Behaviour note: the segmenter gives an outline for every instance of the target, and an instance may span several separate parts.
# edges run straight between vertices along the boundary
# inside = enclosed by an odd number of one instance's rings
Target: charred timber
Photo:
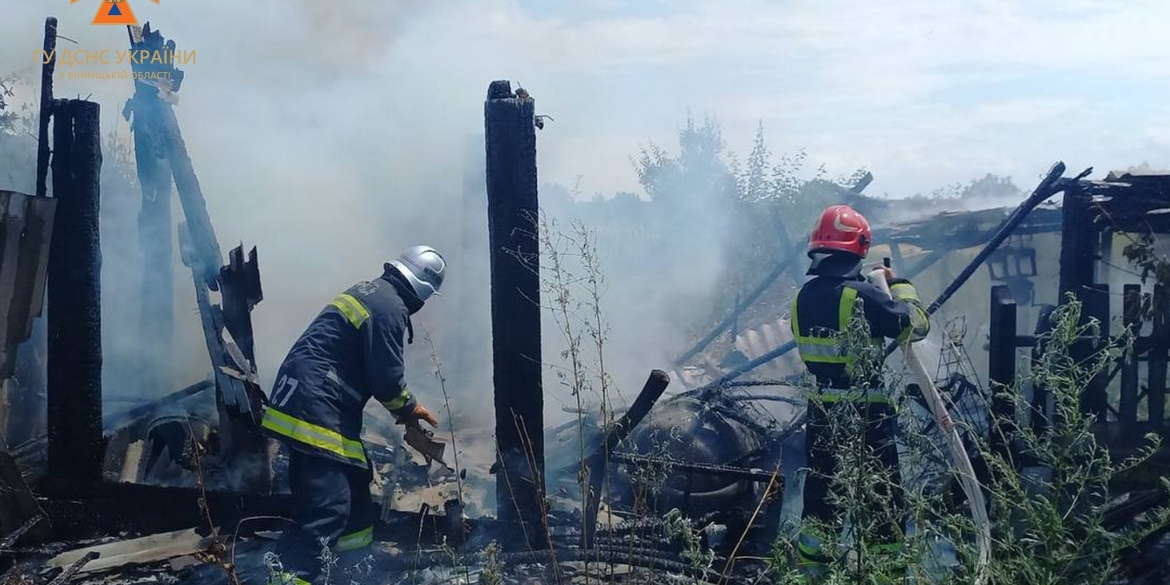
[[[1167,286],[1159,284],[1154,287],[1153,304],[1153,328],[1149,358],[1147,399],[1150,424],[1155,432],[1164,433],[1166,420],[1165,415],[1165,398],[1167,391],[1167,371],[1170,358],[1170,291]]]
[[[1127,424],[1134,429],[1138,419],[1139,387],[1139,354],[1137,337],[1141,328],[1141,285],[1135,284],[1125,284],[1123,290],[1123,325],[1135,338],[1134,342],[1126,351],[1122,358],[1122,368],[1119,392],[1118,421]]]
[[[100,289],[101,259],[99,225],[101,151],[100,147],[99,104],[80,100],[58,100],[54,106],[54,131],[52,167],[54,196],[58,201],[47,277],[48,299],[48,364],[47,371],[49,476],[64,486],[76,487],[101,481],[103,455],[101,370],[102,362]]]
[[[238,482],[236,487],[242,491],[266,493],[271,489],[270,461],[266,440],[259,432],[262,393],[253,368],[232,339],[231,330],[227,328],[224,310],[212,302],[207,284],[193,267],[192,277],[206,345],[210,357],[217,390],[216,401],[224,450],[229,456],[229,464],[241,471],[235,478]],[[191,266],[197,261],[186,223],[181,225],[179,230],[184,262]]]
[[[1009,438],[1011,429],[1007,427],[1009,421],[1015,420],[1015,405],[1004,391],[1014,388],[1016,380],[1017,338],[1017,304],[1008,285],[996,285],[991,288],[991,297],[989,331],[989,354],[988,358],[989,380],[992,386],[993,395],[991,409],[995,424],[991,438],[992,448],[1003,457],[1009,456]]]
[[[1063,228],[1061,238],[1059,286],[1060,295],[1059,302],[1063,303],[1067,295],[1071,295],[1083,304],[1082,318],[1085,322],[1099,310],[1098,295],[1094,294],[1097,259],[1101,248],[1102,231],[1093,218],[1093,197],[1080,183],[1066,191],[1062,207]],[[1100,383],[1095,379],[1085,386],[1082,393],[1081,410],[1086,414],[1099,411],[1102,404]],[[1083,360],[1093,353],[1095,344],[1090,341],[1079,341],[1069,349],[1073,359]]]
[[[670,381],[669,377],[663,370],[653,370],[635,401],[607,434],[601,446],[585,461],[587,485],[584,527],[582,534],[581,546],[586,549],[592,548],[597,526],[597,516],[608,467],[607,463],[615,447],[628,436],[629,432],[641,422],[664,392]]]
[[[162,128],[162,109],[170,107],[159,98],[160,88],[142,77],[136,80],[134,94],[123,109],[122,116],[130,122],[134,141],[136,165],[142,196],[138,222],[140,247],[143,251],[143,275],[141,287],[141,314],[139,326],[141,338],[151,340],[149,353],[142,356],[138,382],[142,391],[148,395],[165,388],[169,375],[168,367],[173,333],[173,300],[174,294],[172,208],[172,180]],[[150,59],[132,61],[134,72],[159,73],[148,69],[169,68],[167,76],[182,78],[172,64],[152,64]],[[160,34],[148,32],[137,46],[138,50],[161,51],[165,48]]]
[[[245,260],[242,245],[229,251],[229,263],[221,268],[219,278],[222,289],[222,306],[224,317],[224,323],[241,355],[235,357],[237,364],[244,373],[254,373],[255,356],[253,327],[250,318],[251,311],[263,298],[258,264],[257,249],[253,246]],[[228,353],[234,353],[230,347]]]
[[[509,81],[495,81],[490,85],[485,106],[486,177],[491,279],[491,304],[495,425],[497,445],[497,515],[501,520],[519,523],[529,547],[547,547],[547,531],[544,525],[544,451],[539,262],[538,204],[534,102],[527,94],[513,94]]]
[[[152,125],[150,133],[158,138],[158,153],[164,155],[169,165],[188,226],[197,261],[193,266],[211,290],[218,290],[217,273],[222,261],[222,255],[206,207],[206,203],[173,110],[169,103],[158,102],[156,126]],[[173,60],[163,59],[164,64],[160,66],[154,59],[141,59],[142,63],[133,64],[135,73],[149,74],[136,81],[136,96],[139,91],[149,95],[153,92],[158,98],[166,98],[178,90],[183,79],[183,72],[173,67]],[[138,36],[131,32],[131,50],[147,52],[175,51],[175,41],[166,41],[158,31],[153,31],[147,26]],[[158,73],[166,73],[170,78],[157,83],[149,80],[158,78]]]

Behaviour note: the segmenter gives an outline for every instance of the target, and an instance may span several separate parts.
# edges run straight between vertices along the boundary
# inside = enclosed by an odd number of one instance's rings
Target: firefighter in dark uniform
[[[441,288],[447,264],[439,253],[428,246],[415,246],[385,265],[380,278],[358,283],[333,299],[316,317],[293,346],[281,366],[261,424],[265,432],[290,447],[289,474],[294,525],[283,533],[276,550],[284,570],[272,580],[279,583],[305,585],[320,572],[318,557],[324,543],[338,553],[366,547],[372,542],[372,526],[378,515],[369,495],[373,469],[360,439],[364,406],[372,398],[382,404],[401,424],[417,425],[421,419],[436,427],[438,422],[409,392],[404,377],[404,337],[414,340],[410,316],[420,310],[427,299]]]
[[[891,487],[888,496],[896,511],[902,507],[896,442],[897,420],[890,394],[883,389],[880,375],[873,380],[851,380],[846,370],[852,359],[833,336],[844,331],[856,303],[860,301],[874,343],[881,346],[886,338],[920,340],[929,332],[929,320],[909,280],[894,278],[891,270],[883,268],[893,299],[862,276],[862,262],[868,252],[873,239],[867,219],[846,205],[834,205],[823,211],[811,234],[808,253],[812,263],[808,272],[813,278],[804,284],[792,304],[790,324],[803,362],[816,379],[819,396],[809,403],[806,442],[808,473],[805,480],[803,496],[803,519],[816,519],[831,526],[838,512],[828,498],[830,480],[835,464],[834,446],[829,437],[829,423],[834,409],[847,402],[856,407],[865,419],[865,442],[876,454],[887,474],[886,480]],[[823,569],[831,551],[822,551],[822,538],[806,527],[801,530],[798,548],[801,565],[807,574],[816,575]],[[898,547],[897,528],[888,524],[881,529],[882,547]]]

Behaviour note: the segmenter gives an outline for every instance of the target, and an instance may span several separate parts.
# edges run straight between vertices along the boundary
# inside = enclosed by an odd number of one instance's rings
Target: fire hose
[[[969,502],[972,518],[976,528],[976,541],[979,552],[976,570],[976,584],[981,585],[986,582],[986,568],[990,560],[991,534],[988,513],[982,490],[976,478],[974,469],[953,421],[936,386],[915,352],[911,340],[900,345],[906,364],[919,385],[929,408],[951,453],[952,464],[956,469],[960,485]],[[888,296],[892,296],[883,269],[871,270],[866,276],[868,281],[881,289]],[[889,266],[888,257],[884,265]]]

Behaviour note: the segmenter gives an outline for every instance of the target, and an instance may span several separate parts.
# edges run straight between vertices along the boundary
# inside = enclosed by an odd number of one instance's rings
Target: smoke
[[[608,89],[565,83],[565,71],[546,76],[539,65],[551,57],[526,38],[548,39],[563,24],[533,18],[512,2],[454,2],[440,6],[409,0],[371,4],[300,2],[225,3],[131,2],[137,16],[176,42],[178,52],[193,52],[175,110],[223,253],[241,243],[258,248],[264,299],[253,312],[258,367],[263,385],[268,388],[284,355],[307,324],[332,297],[358,280],[378,277],[385,262],[410,245],[424,242],[442,250],[450,263],[449,294],[428,304],[414,319],[432,335],[449,377],[457,419],[486,425],[491,411],[481,407],[491,388],[488,308],[486,231],[465,204],[467,175],[482,174],[483,99],[492,79],[509,79],[530,89],[540,113],[555,113],[537,141],[543,190],[566,180],[589,154],[580,150],[589,121],[605,115]],[[636,225],[624,231],[626,240],[603,240],[602,269],[608,272],[603,307],[611,327],[610,362],[617,383],[632,394],[651,368],[663,367],[673,340],[665,298],[699,294],[710,275],[682,267],[713,261],[719,250],[685,226],[668,235],[681,243],[674,258],[640,253]],[[139,339],[137,299],[142,268],[137,239],[137,184],[109,179],[103,202],[103,267],[107,396],[119,396],[107,409],[122,410],[129,391],[122,382],[140,355],[153,355],[157,340]],[[0,71],[14,71],[33,82],[40,74],[33,52],[40,48],[43,20],[50,13],[59,19],[59,51],[106,53],[109,63],[59,64],[58,72],[116,73],[130,68],[115,59],[129,45],[124,27],[90,26],[95,4],[23,5],[8,6],[0,49]],[[188,271],[180,264],[175,244],[175,349],[164,359],[174,381],[168,388],[149,389],[138,399],[153,399],[211,374]],[[102,104],[102,128],[129,144],[129,131],[119,112],[134,90],[129,79],[57,79],[57,97],[87,97]],[[408,378],[423,401],[435,409],[441,400],[424,343],[408,348]],[[549,376],[547,409],[559,413],[564,393]],[[557,362],[560,348],[551,332],[546,335],[545,361]],[[35,103],[36,82],[19,87],[18,101]],[[183,214],[176,195],[172,208],[176,226]],[[624,164],[612,172],[630,177],[634,169]],[[107,174],[118,163],[107,151]],[[704,259],[686,250],[706,250]]]
[[[478,423],[491,417],[484,404],[491,387],[486,282],[488,256],[472,227],[476,210],[465,203],[467,177],[482,173],[482,158],[466,155],[483,131],[483,102],[488,84],[496,78],[523,84],[536,99],[537,112],[554,116],[537,136],[542,197],[602,159],[620,161],[607,171],[585,176],[586,190],[636,183],[628,145],[652,140],[671,150],[684,111],[634,112],[622,101],[629,92],[692,95],[701,75],[671,70],[676,81],[666,86],[615,86],[601,71],[655,63],[653,53],[621,54],[632,35],[644,39],[644,48],[689,53],[696,50],[654,28],[643,38],[634,18],[627,28],[612,29],[540,15],[510,0],[431,2],[396,0],[373,3],[270,0],[154,3],[131,1],[136,14],[197,58],[188,65],[176,112],[223,252],[240,243],[258,247],[264,298],[253,313],[259,374],[266,388],[289,347],[326,302],[356,281],[380,275],[383,263],[411,244],[426,243],[441,249],[450,261],[449,296],[428,303],[415,322],[431,331],[450,378],[455,411]],[[695,191],[683,218],[652,218],[636,208],[623,218],[586,218],[587,226],[600,231],[601,266],[606,275],[602,308],[611,328],[608,365],[617,384],[630,399],[650,368],[664,368],[682,344],[681,327],[699,311],[724,262],[719,203]],[[0,75],[10,70],[35,79],[44,17],[53,13],[60,23],[61,50],[124,51],[128,45],[124,28],[89,25],[98,2],[53,1],[7,5],[0,46]],[[135,294],[138,275],[134,207],[120,198],[119,212],[107,216],[104,272],[107,346],[126,358],[155,341],[137,339]],[[176,265],[176,348],[171,357],[174,384],[156,396],[207,376],[209,368],[187,271]],[[129,134],[118,114],[134,88],[128,79],[65,79],[55,82],[58,97],[88,96],[102,104],[103,130]],[[440,400],[424,343],[408,349],[410,382],[433,411]],[[566,395],[549,376],[547,409],[557,413]],[[69,67],[61,71],[119,72],[129,68],[115,63]],[[546,327],[545,361],[557,360],[561,342]],[[633,128],[633,119],[646,114],[670,122]],[[727,44],[725,35],[703,35],[704,47]],[[20,87],[22,101],[34,101],[35,84]],[[720,103],[697,96],[696,108]]]

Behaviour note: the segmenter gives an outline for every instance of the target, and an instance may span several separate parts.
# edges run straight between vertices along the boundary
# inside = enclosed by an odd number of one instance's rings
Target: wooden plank
[[[33,318],[41,313],[52,223],[57,200],[0,190],[0,378],[9,378],[14,372],[18,344],[29,339],[32,333]]]
[[[193,554],[206,550],[214,541],[216,534],[205,537],[198,534],[195,528],[158,534],[64,552],[46,562],[47,567],[52,568],[69,566],[91,553],[97,553],[97,557],[81,567],[80,573],[90,573],[123,566],[161,561]]]

